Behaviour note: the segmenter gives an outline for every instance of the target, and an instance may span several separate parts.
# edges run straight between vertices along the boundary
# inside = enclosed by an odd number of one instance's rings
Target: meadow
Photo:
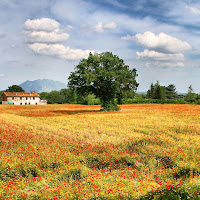
[[[122,105],[119,112],[100,112],[100,106],[73,105],[20,106],[10,105],[0,105],[0,199],[110,199],[136,199],[140,200],[151,199],[169,199],[173,200],[180,199],[200,199],[200,105],[193,105],[151,104],[145,105]]]

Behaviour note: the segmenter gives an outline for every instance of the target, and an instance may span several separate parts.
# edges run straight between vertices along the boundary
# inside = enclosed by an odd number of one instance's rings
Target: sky
[[[161,85],[165,85],[174,84],[178,92],[187,92],[189,85],[192,85],[194,92],[199,93],[200,89],[199,79],[200,75],[200,0],[91,0],[0,0],[0,90],[6,89],[13,84],[18,85],[27,80],[46,79],[50,79],[62,82],[66,84],[68,77],[82,58],[87,58],[90,52],[97,52],[99,53],[109,51],[123,59],[125,64],[129,65],[130,69],[135,68],[138,74],[137,81],[139,83],[138,92],[142,91],[146,91],[150,88],[150,84],[159,81]]]

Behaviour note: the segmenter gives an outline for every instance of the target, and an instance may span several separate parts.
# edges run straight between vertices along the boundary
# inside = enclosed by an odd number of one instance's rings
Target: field
[[[100,112],[100,106],[66,105],[26,106],[0,105],[0,149],[1,153],[0,168],[0,199],[141,199],[169,199],[173,200],[180,199],[200,199],[200,105],[180,105],[150,104],[148,105],[122,105],[120,112]]]

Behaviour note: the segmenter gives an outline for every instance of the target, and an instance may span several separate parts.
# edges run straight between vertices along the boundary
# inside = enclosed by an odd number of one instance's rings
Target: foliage
[[[100,99],[102,107],[106,110],[114,109],[114,110],[118,109],[114,102],[116,97],[120,105],[123,97],[124,92],[129,91],[136,91],[138,84],[135,79],[137,75],[135,69],[129,70],[129,66],[125,65],[124,61],[117,56],[112,54],[111,52],[107,52],[99,54],[94,54],[90,53],[88,59],[82,59],[79,63],[75,68],[75,72],[71,73],[68,79],[69,80],[68,85],[70,88],[76,90],[78,94],[85,95],[91,93],[93,93],[96,97]]]
[[[5,92],[25,92],[23,88],[17,85],[11,85],[13,86],[9,86],[8,89],[5,90]]]
[[[5,91],[0,91],[0,105],[2,102],[2,95],[4,92]]]
[[[199,105],[200,101],[200,95],[199,95],[193,92],[195,91],[193,89],[191,84],[188,89],[188,92],[185,96],[185,101],[189,103],[198,103]]]
[[[157,83],[155,85],[152,83],[149,90],[147,92],[147,98],[158,99],[163,100],[165,96],[164,95],[164,88],[162,85],[161,87],[159,81],[157,81]]]
[[[125,104],[149,104],[154,103],[169,104],[186,104],[186,101],[182,99],[165,99],[161,100],[157,99],[145,98],[135,98],[133,99],[125,99],[122,101],[124,105]]]
[[[96,97],[94,94],[90,93],[84,97],[77,94],[76,90],[68,89],[62,89],[59,91],[54,91],[48,92],[50,93],[44,92],[40,93],[40,98],[42,99],[46,99],[49,105],[50,104],[73,104],[73,103],[89,105],[99,105],[100,103],[99,99],[97,98]]]
[[[198,200],[199,198],[199,197],[198,193],[194,192],[195,193],[190,193],[188,190],[188,188],[183,188],[178,185],[179,186],[175,186],[171,184],[167,184],[166,186],[162,186],[162,187],[154,191],[149,192],[144,196],[139,199],[142,200],[180,200],[187,200],[189,199],[196,200],[194,199]]]
[[[165,88],[165,97],[168,99],[177,99],[178,97],[177,91],[176,90],[176,86],[174,84],[170,84],[166,87]]]

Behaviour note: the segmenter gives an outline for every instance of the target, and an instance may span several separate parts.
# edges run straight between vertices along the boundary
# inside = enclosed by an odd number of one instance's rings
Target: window
[[[33,100],[35,100],[35,97],[33,97]]]
[[[29,104],[30,106],[30,101]]]
[[[12,97],[12,100],[14,100],[14,97]]]
[[[22,97],[20,97],[20,100],[22,100]]]
[[[22,105],[22,102],[19,104]]]
[[[26,97],[26,100],[28,100],[28,97]]]

